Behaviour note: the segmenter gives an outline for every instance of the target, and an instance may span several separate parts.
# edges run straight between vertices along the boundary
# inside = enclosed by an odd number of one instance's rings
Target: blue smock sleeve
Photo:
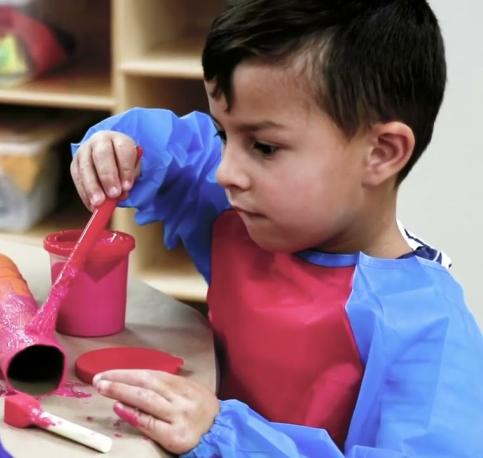
[[[6,451],[2,444],[0,442],[0,458],[12,458],[10,454]]]
[[[169,110],[135,108],[104,120],[89,129],[79,144],[72,145],[72,152],[75,153],[80,145],[98,131],[109,130],[125,133],[144,149],[141,164],[141,173],[128,197],[120,206],[137,208],[135,219],[140,225],[156,221],[164,221],[164,241],[167,248],[172,248],[182,241],[195,264],[206,280],[210,281],[211,225],[219,213],[229,206],[223,189],[216,183],[215,173],[220,160],[221,144],[210,117],[204,113],[194,112],[180,118]]]
[[[387,260],[373,261],[362,256],[355,276],[352,294],[346,307],[365,368],[360,391],[343,451],[339,450],[325,430],[290,424],[272,423],[241,402],[233,400],[221,401],[221,409],[211,429],[202,438],[197,447],[185,454],[184,458],[267,456],[273,457],[378,458],[483,458],[483,335],[465,304],[462,291],[446,269],[434,262],[413,258],[399,261],[397,269]]]
[[[204,435],[196,448],[183,455],[182,458],[237,457],[259,456],[264,457],[308,457],[341,458],[342,454],[330,438],[325,430],[321,429],[278,423],[271,423],[251,409],[244,403],[234,400],[221,401],[221,408],[210,431]]]

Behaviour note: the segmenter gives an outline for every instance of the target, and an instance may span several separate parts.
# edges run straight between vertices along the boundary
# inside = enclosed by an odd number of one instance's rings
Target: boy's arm
[[[181,457],[186,458],[225,457],[235,458],[251,456],[282,457],[306,457],[343,458],[344,456],[330,438],[325,430],[295,425],[270,422],[243,403],[235,400],[221,401],[221,409],[210,431],[205,434],[197,447]]]
[[[312,458],[316,457],[331,458],[410,458],[403,454],[387,450],[363,447],[354,447],[346,456],[341,452],[324,429],[320,429],[290,424],[274,423],[268,421],[251,409],[245,404],[235,400],[221,401],[221,409],[210,431],[205,434],[197,447],[181,457],[186,458],[225,457],[234,458],[252,456],[263,456],[293,458]]]
[[[381,423],[376,434],[376,442],[371,445],[360,443],[346,444],[345,454],[340,451],[325,430],[289,424],[271,423],[244,404],[235,400],[221,401],[221,409],[210,431],[205,434],[197,447],[184,455],[183,458],[228,457],[264,456],[292,458],[311,458],[316,457],[335,458],[476,458],[483,449],[483,427],[481,409],[481,395],[465,395],[467,388],[463,383],[459,386],[448,386],[447,399],[431,399],[434,404],[429,412],[418,403],[424,403],[417,393],[404,393],[406,397],[413,397],[411,406],[410,398],[405,400],[407,412],[394,413],[402,406],[395,404],[391,406],[389,398],[395,394],[388,389],[374,400],[374,410],[381,401],[386,403],[381,409]],[[465,400],[454,399],[454,394],[459,392],[463,398],[469,397],[480,401],[472,405]],[[400,384],[403,389],[409,388],[411,381],[405,380]],[[468,384],[475,388],[475,382],[468,379]],[[397,380],[391,380],[387,383],[399,384]],[[446,396],[442,387],[439,396]],[[480,384],[482,372],[477,380]],[[441,369],[451,371],[451,367]],[[365,404],[371,399],[363,399]]]
[[[195,112],[180,118],[168,110],[135,108],[126,112],[109,118],[90,128],[80,143],[85,141],[98,131],[107,130],[120,132],[127,135],[143,148],[143,155],[141,163],[141,173],[128,197],[120,206],[137,208],[136,221],[141,224],[157,221],[164,221],[164,239],[166,247],[173,248],[181,239],[198,269],[208,282],[210,277],[210,260],[211,226],[216,216],[228,206],[224,190],[216,183],[215,172],[220,159],[221,145],[212,122],[208,115]],[[74,155],[80,144],[72,145]]]
[[[466,308],[460,288],[443,268],[430,267],[416,272],[413,288],[396,300],[392,295],[381,295],[380,290],[388,287],[377,283],[403,282],[396,269],[386,276],[376,271],[377,277],[364,273],[357,276],[352,297],[351,321],[365,365],[364,377],[343,453],[338,449],[325,430],[289,424],[271,423],[241,402],[230,400],[221,402],[221,410],[209,432],[204,435],[199,445],[184,456],[188,458],[212,456],[227,457],[260,456],[346,458],[466,458],[483,457],[483,390],[480,385],[483,378],[483,339],[480,329]],[[370,283],[369,295],[367,284],[359,289],[358,282]],[[448,280],[441,285],[440,276],[445,276]],[[437,283],[432,283],[431,276],[438,277]],[[376,300],[370,299],[376,290]],[[371,301],[375,306],[366,306]]]

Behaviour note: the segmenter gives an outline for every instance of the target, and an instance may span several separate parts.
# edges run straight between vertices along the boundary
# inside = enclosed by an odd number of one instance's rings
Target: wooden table
[[[131,279],[128,286],[127,325],[123,332],[113,336],[100,338],[77,338],[58,335],[59,341],[65,346],[69,367],[69,382],[79,383],[73,372],[73,365],[77,356],[89,350],[104,347],[123,345],[151,347],[169,352],[184,359],[185,363],[181,374],[199,381],[214,390],[216,385],[216,367],[212,335],[208,322],[194,309],[173,299],[137,280]],[[112,410],[113,401],[97,395],[91,386],[83,385],[75,389],[91,396],[82,398],[53,395],[42,397],[41,401],[44,410],[112,437],[114,446],[107,455],[111,457],[158,457],[169,456],[158,446],[138,433],[134,428],[119,420]],[[0,438],[6,449],[16,458],[67,457],[71,458],[103,455],[86,447],[37,428],[21,429],[14,428],[0,421]],[[0,252],[12,258],[27,281],[37,301],[42,304],[50,286],[50,269],[48,256],[41,247],[0,240]],[[3,397],[0,401],[0,420],[3,420]]]

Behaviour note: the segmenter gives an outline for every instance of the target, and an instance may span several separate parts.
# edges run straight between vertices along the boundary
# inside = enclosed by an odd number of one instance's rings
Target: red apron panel
[[[215,224],[212,251],[212,279],[208,295],[210,317],[218,347],[221,372],[220,399],[234,398],[242,401],[271,421],[325,428],[340,447],[344,442],[358,393],[363,370],[358,351],[344,307],[350,294],[354,267],[324,267],[311,264],[292,255],[283,253],[269,253],[259,248],[249,237],[241,220],[234,211],[222,213]]]

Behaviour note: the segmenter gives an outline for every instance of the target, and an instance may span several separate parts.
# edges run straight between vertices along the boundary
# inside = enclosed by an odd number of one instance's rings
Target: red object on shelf
[[[36,76],[64,62],[67,57],[65,50],[57,39],[53,30],[43,23],[38,20],[23,13],[15,7],[5,5],[0,7],[0,34],[7,32],[12,33],[20,39],[26,50],[32,65],[32,76]]]
[[[176,374],[184,363],[183,359],[162,351],[150,348],[136,347],[109,347],[90,351],[78,357],[75,364],[75,371],[78,378],[87,383],[91,383],[94,376],[99,373],[109,370],[120,369],[135,369],[158,370]]]

